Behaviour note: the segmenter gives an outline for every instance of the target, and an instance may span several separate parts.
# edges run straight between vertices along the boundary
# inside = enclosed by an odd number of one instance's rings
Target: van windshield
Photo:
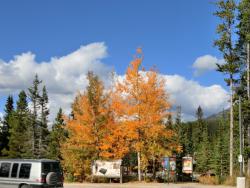
[[[59,162],[43,162],[42,165],[42,173],[48,174],[50,172],[61,172],[61,170]]]

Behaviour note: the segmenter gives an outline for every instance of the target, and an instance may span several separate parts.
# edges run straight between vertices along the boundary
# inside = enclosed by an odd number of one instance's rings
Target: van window
[[[0,169],[0,177],[9,177],[10,167],[11,167],[11,163],[2,163]]]
[[[59,163],[52,163],[52,171],[55,172],[60,172],[61,170]]]
[[[46,174],[50,172],[61,172],[61,170],[60,166],[58,162],[45,162],[43,163],[42,164],[42,172]]]
[[[17,177],[17,173],[19,164],[18,163],[14,163],[12,167],[11,177],[14,178],[16,178]]]
[[[21,164],[19,175],[19,179],[20,178],[28,179],[30,176],[30,174],[31,164],[26,163],[22,163],[24,164]]]

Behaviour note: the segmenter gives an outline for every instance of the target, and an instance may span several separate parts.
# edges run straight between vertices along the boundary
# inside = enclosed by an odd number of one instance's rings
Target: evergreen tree
[[[39,138],[40,140],[39,133],[39,128],[40,124],[38,118],[38,111],[40,107],[39,105],[40,103],[39,84],[40,86],[41,82],[38,78],[38,75],[36,74],[34,79],[33,81],[33,85],[28,89],[29,93],[29,97],[31,101],[32,105],[32,118],[31,116],[32,124],[32,129],[33,134],[31,138],[32,142],[32,146],[33,156],[35,157],[39,157]]]
[[[196,114],[197,120],[195,124],[194,123],[193,131],[193,135],[192,140],[193,138],[193,143],[194,151],[197,151],[199,147],[200,143],[202,140],[202,136],[204,125],[203,115],[203,111],[201,107],[199,106],[197,109]]]
[[[202,139],[199,145],[198,152],[197,150],[196,157],[196,163],[197,161],[196,170],[199,172],[203,172],[203,173],[208,171],[209,169],[210,150],[210,145],[208,135],[208,129],[207,124],[204,124],[202,135]]]
[[[17,107],[16,111],[14,111],[10,119],[10,124],[11,126],[10,131],[9,146],[8,157],[13,158],[22,158],[31,157],[32,155],[30,139],[30,116],[28,108],[26,92],[22,91],[19,94],[19,98],[17,102]]]
[[[177,134],[177,139],[176,139],[178,144],[181,146],[182,150],[182,151],[181,155],[189,154],[190,153],[185,153],[185,146],[187,142],[186,133],[187,135],[187,130],[188,130],[184,123],[182,123],[182,119],[181,114],[182,114],[181,110],[181,106],[177,106],[176,112],[176,116],[175,120],[174,129]]]
[[[210,155],[209,145],[208,128],[203,118],[203,111],[201,107],[199,106],[197,109],[196,114],[197,120],[194,127],[193,132],[194,153],[196,162],[196,170],[199,172],[206,172],[208,169],[209,153]]]
[[[176,141],[180,146],[183,151],[184,141],[183,138],[184,130],[182,129],[182,125],[181,121],[182,123],[181,114],[181,106],[177,106],[176,112],[176,116],[175,120],[174,129],[177,135]],[[178,174],[182,174],[182,157],[184,157],[185,153],[182,151],[176,154],[176,173]]]
[[[219,49],[221,51],[226,62],[225,64],[221,65],[218,64],[218,71],[219,71],[230,76],[229,77],[226,81],[230,87],[230,176],[234,175],[233,174],[233,120],[233,98],[234,78],[235,74],[239,71],[239,66],[237,63],[238,58],[236,52],[233,39],[233,32],[235,19],[235,15],[236,5],[234,1],[235,0],[220,0],[217,2],[217,6],[218,10],[214,14],[221,19],[222,23],[217,26],[217,32],[220,36],[214,43]]]
[[[244,145],[244,154],[245,160],[247,163],[247,175],[248,173],[250,177],[250,142],[249,140],[250,132],[249,128],[250,130],[250,100],[246,99],[243,99],[242,104],[242,121],[244,137],[243,139],[245,140]]]
[[[192,136],[193,132],[193,124],[190,122],[186,124],[185,127],[185,141],[184,149],[186,154],[189,155],[193,156],[194,149],[193,146],[193,139],[192,141],[193,134]]]
[[[8,151],[9,150],[8,143],[9,145],[9,140],[10,132],[9,134],[10,126],[10,121],[12,114],[14,110],[14,105],[13,98],[10,94],[7,99],[4,111],[5,111],[5,114],[3,120],[3,126],[1,128],[1,143],[0,147],[1,155],[2,155]]]
[[[166,128],[168,128],[172,129],[173,127],[173,121],[172,116],[173,115],[169,114],[167,120],[165,124]]]
[[[49,139],[48,122],[49,109],[48,108],[48,96],[47,91],[45,86],[44,85],[42,92],[42,94],[39,101],[40,103],[39,102],[41,109],[41,113],[40,122],[40,126],[38,130],[39,140],[39,155],[38,153],[39,158],[45,158],[47,155],[47,147]]]
[[[214,144],[212,148],[212,153],[210,161],[210,168],[215,171],[215,172],[218,176],[223,177],[227,176],[229,173],[229,144],[228,146],[229,140],[229,127],[227,126],[227,122],[226,113],[223,111],[222,117],[218,120],[218,123],[214,122],[218,125],[218,129],[216,131],[216,136],[214,139]]]
[[[50,134],[50,141],[48,147],[48,154],[49,158],[58,160],[62,160],[62,157],[60,149],[61,149],[61,144],[64,142],[68,135],[66,130],[65,129],[65,122],[64,122],[62,109],[60,108],[55,119],[55,121],[52,127],[52,130]]]
[[[180,144],[183,145],[183,141],[182,137],[183,139],[184,130],[182,129],[181,110],[181,106],[177,106],[176,112],[175,125],[174,125],[177,135],[177,139]]]
[[[245,131],[247,136],[246,138],[247,142],[247,150],[246,154],[248,157],[248,171],[247,173],[249,177],[250,175],[250,112],[249,110],[243,111],[245,110],[244,106],[248,106],[250,102],[250,0],[242,0],[239,5],[239,14],[238,18],[239,22],[238,26],[239,30],[238,35],[239,33],[238,45],[239,53],[241,58],[241,62],[244,62],[244,68],[241,74],[242,74],[245,79],[245,83],[247,96],[245,99],[243,97],[243,109],[242,107],[243,115],[243,122],[246,126],[244,127],[247,127]]]

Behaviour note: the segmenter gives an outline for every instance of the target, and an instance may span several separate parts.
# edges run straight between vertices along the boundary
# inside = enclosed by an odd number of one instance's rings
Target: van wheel
[[[22,185],[21,188],[30,188],[30,186],[28,185]]]
[[[57,174],[55,172],[51,172],[47,174],[46,179],[46,183],[49,185],[56,185],[58,180],[57,179]]]

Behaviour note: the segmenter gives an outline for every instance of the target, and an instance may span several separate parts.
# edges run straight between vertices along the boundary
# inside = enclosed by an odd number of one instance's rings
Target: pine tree
[[[222,116],[218,121],[218,128],[216,132],[216,137],[214,143],[210,160],[210,168],[215,171],[216,174],[221,177],[227,176],[229,173],[229,144],[228,146],[229,138],[229,129],[227,125],[227,121],[225,115],[224,111]]]
[[[207,125],[204,120],[203,117],[203,111],[201,107],[200,106],[197,108],[196,115],[197,119],[194,125],[193,131],[194,155],[196,162],[196,171],[201,172],[205,172],[208,170],[209,150],[207,150],[209,146],[208,141],[208,130]]]
[[[210,146],[208,134],[208,129],[207,124],[204,124],[202,135],[202,139],[199,145],[198,152],[197,150],[196,157],[196,163],[197,161],[196,170],[199,172],[203,172],[203,173],[208,171],[209,170],[209,166],[210,152]]]
[[[185,126],[185,133],[184,135],[185,139],[184,150],[185,154],[193,156],[194,149],[193,144],[193,139],[192,141],[193,135],[193,124],[194,123],[190,122],[188,123],[187,123],[183,126]]]
[[[180,155],[184,156],[187,155],[191,155],[193,150],[192,133],[192,125],[189,123],[183,123],[181,117],[181,106],[177,106],[175,122],[174,127],[175,131],[177,134],[177,138],[176,142],[181,145],[182,150],[182,154]]]
[[[246,76],[247,88],[246,86],[247,92],[247,96],[249,100],[250,96],[250,76],[249,72],[250,56],[250,14],[250,1],[248,0],[243,0],[239,3],[238,10],[239,10],[238,19],[239,23],[237,27],[238,27],[239,31],[238,32],[239,37],[238,40],[238,45],[237,43],[240,52],[239,54],[244,65],[244,71],[246,72]]]
[[[14,105],[13,98],[10,94],[7,99],[4,111],[5,111],[5,114],[3,120],[3,125],[1,129],[1,140],[0,151],[2,156],[3,154],[8,152],[9,148],[8,143],[9,145],[9,141],[10,131],[9,133],[10,127],[10,121],[12,114],[14,110]]]
[[[169,114],[167,118],[167,121],[165,123],[166,128],[171,129],[173,128],[173,121],[172,114]]]
[[[39,157],[39,138],[40,140],[39,133],[39,126],[40,126],[38,118],[38,111],[40,107],[39,108],[40,97],[39,90],[39,86],[41,83],[42,82],[38,79],[38,75],[36,74],[34,79],[33,81],[33,85],[28,89],[29,93],[29,97],[31,101],[32,105],[32,115],[31,119],[32,123],[32,129],[34,130],[30,131],[33,133],[31,137],[32,142],[32,146],[33,156],[35,157]]]
[[[193,138],[194,151],[197,151],[199,147],[199,145],[202,140],[202,136],[204,125],[203,115],[203,111],[201,107],[200,106],[197,108],[196,115],[197,119],[195,125],[194,123],[193,131],[192,140]]]
[[[10,131],[9,146],[8,157],[13,158],[21,158],[30,157],[32,156],[31,145],[29,138],[30,138],[30,116],[28,108],[26,92],[22,91],[19,94],[19,98],[17,102],[17,107],[16,111],[14,111],[10,119],[10,124],[11,126]]]
[[[52,127],[52,130],[50,134],[50,138],[48,148],[48,155],[50,159],[62,160],[61,148],[61,144],[65,141],[68,135],[66,130],[65,127],[65,122],[64,122],[62,109],[60,108],[55,119],[55,121]]]
[[[185,142],[183,138],[184,138],[184,134],[183,136],[185,130],[183,129],[182,122],[182,118],[181,114],[182,114],[181,110],[181,106],[177,106],[176,111],[175,123],[174,124],[174,129],[177,135],[176,138],[176,142],[180,145],[181,149],[181,152],[177,152],[176,157],[176,173],[180,175],[182,174],[182,157],[184,157],[186,153],[184,153],[183,149]]]
[[[44,85],[42,92],[42,94],[39,99],[40,99],[39,102],[41,109],[41,113],[40,122],[39,120],[40,125],[38,130],[39,140],[39,155],[38,153],[39,158],[46,158],[47,154],[47,147],[49,139],[48,122],[48,118],[49,112],[48,105],[49,101],[48,100],[48,96],[47,91],[45,86]]]
[[[236,53],[234,44],[233,39],[233,32],[235,19],[235,15],[236,5],[234,1],[235,0],[221,0],[217,2],[217,6],[218,10],[214,14],[221,19],[222,23],[217,26],[217,33],[220,35],[219,39],[215,40],[214,44],[215,44],[223,54],[223,56],[226,62],[225,64],[221,65],[218,64],[218,71],[219,71],[225,74],[229,74],[229,78],[226,81],[230,87],[230,176],[234,175],[233,174],[233,120],[233,96],[234,80],[234,76],[239,70],[239,66],[237,63],[238,58]]]
[[[175,125],[174,123],[175,130],[177,134],[177,140],[183,147],[184,142],[183,138],[184,130],[182,129],[182,125],[181,112],[182,114],[181,110],[181,106],[177,106],[176,110]]]
[[[239,22],[238,26],[239,30],[238,35],[239,33],[238,46],[241,57],[241,61],[244,62],[244,68],[245,68],[241,74],[245,76],[246,84],[247,96],[245,100],[249,100],[244,102],[244,98],[243,101],[243,107],[244,103],[249,105],[250,97],[250,1],[248,0],[242,0],[239,5],[239,14],[238,18]],[[247,151],[248,159],[248,169],[247,173],[249,177],[250,175],[250,120],[249,122],[250,111],[244,111],[244,107],[243,109],[243,115],[248,118],[244,118],[243,120],[247,128],[246,130],[247,134],[247,138],[248,152]]]

